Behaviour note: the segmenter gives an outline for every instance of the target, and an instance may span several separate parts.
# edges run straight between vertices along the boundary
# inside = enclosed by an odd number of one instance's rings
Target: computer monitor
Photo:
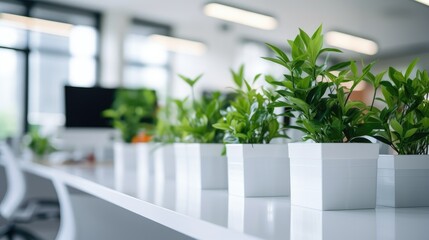
[[[65,127],[58,132],[58,136],[63,142],[64,148],[79,149],[101,149],[107,146],[110,146],[113,138],[117,132],[111,127],[111,119],[103,117],[103,111],[112,107],[117,94],[127,92],[131,96],[140,96],[142,89],[124,89],[93,87],[89,88],[79,87],[65,86]],[[141,122],[154,122],[154,118],[146,118]],[[152,90],[154,94],[156,107],[156,92]]]
[[[86,88],[82,87],[65,86],[65,119],[66,117],[65,126],[67,128],[111,128],[111,120],[103,116],[103,111],[112,107],[113,103],[118,93],[124,93],[135,102],[141,102],[142,91],[152,91],[155,97],[154,106],[154,112],[157,103],[156,98],[156,93],[154,90],[146,89],[105,88],[97,87]],[[153,123],[154,121],[153,117],[147,117],[142,119],[142,122],[146,122]],[[123,95],[118,95],[119,96],[125,96]]]
[[[111,107],[114,100],[116,89],[110,88],[93,87],[89,88],[79,87],[65,86],[65,119],[66,117],[65,126],[67,128],[111,128],[111,124],[109,119],[103,117],[102,112]]]

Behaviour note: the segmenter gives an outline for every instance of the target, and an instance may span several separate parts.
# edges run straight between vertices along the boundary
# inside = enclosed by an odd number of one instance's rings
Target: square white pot
[[[192,189],[227,189],[227,162],[226,157],[222,156],[221,155],[223,148],[223,144],[209,144],[187,143],[175,144],[176,162],[176,181],[178,185],[182,186],[186,185]]]
[[[321,210],[361,209],[370,208],[375,208],[376,202],[376,186],[377,162],[379,151],[379,145],[371,143],[289,143],[289,149],[291,180],[291,204]]]
[[[380,155],[378,163],[377,190],[377,204],[380,205],[394,207],[418,207],[429,206],[429,155]]]
[[[229,194],[238,196],[247,197],[278,196],[289,196],[290,192],[290,172],[289,165],[288,148],[287,144],[227,144],[228,168],[228,188]]]
[[[228,185],[227,174],[227,160],[226,156],[221,156],[224,144],[187,144],[188,168],[189,179],[188,183],[191,189],[197,188],[204,189],[227,189]]]
[[[154,157],[153,159],[154,144],[152,143],[137,143],[136,146],[136,154],[137,166],[136,164],[137,170],[137,176],[139,179],[139,181],[146,181],[146,180],[154,175]]]
[[[176,185],[177,193],[180,198],[182,198],[186,199],[188,182],[188,163],[187,148],[187,144],[185,143],[175,143],[173,144],[175,156],[175,167]],[[182,202],[184,201],[179,201]]]
[[[154,164],[154,173],[156,178],[161,180],[162,179],[175,179],[175,154],[174,145],[172,144],[157,144],[154,148],[153,152]]]
[[[137,145],[128,143],[120,142],[116,142],[114,145],[114,166],[115,184],[115,188],[120,191],[126,191],[126,186],[128,186],[130,182],[136,183],[137,179],[136,175],[137,161]]]

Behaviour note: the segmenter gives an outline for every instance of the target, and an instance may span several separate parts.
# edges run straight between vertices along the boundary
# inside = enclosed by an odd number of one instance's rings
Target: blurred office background
[[[397,0],[329,0],[321,1],[299,0],[225,0],[216,2],[265,15],[251,15],[228,8],[220,9],[221,13],[237,23],[208,16],[218,14],[215,3],[203,0],[101,0],[57,0],[41,1],[19,0],[0,0],[0,139],[22,137],[31,125],[41,126],[43,131],[52,134],[66,126],[64,87],[147,88],[156,90],[159,105],[163,105],[168,97],[183,97],[189,95],[190,89],[177,77],[178,73],[192,77],[204,73],[203,79],[197,86],[197,95],[207,91],[218,90],[225,91],[232,84],[229,68],[237,69],[240,64],[245,64],[247,78],[259,73],[270,74],[281,78],[284,70],[260,58],[271,54],[264,42],[281,46],[287,50],[286,40],[296,36],[299,27],[310,33],[322,23],[326,34],[325,44],[332,47],[340,47],[345,53],[330,56],[330,61],[334,62],[351,59],[362,60],[366,62],[377,61],[375,69],[384,69],[389,65],[403,70],[416,57],[420,58],[418,68],[429,69],[429,34],[427,28],[429,21],[429,1]],[[39,224],[33,227],[37,232],[44,231],[47,239],[54,238],[58,222],[44,230]],[[97,144],[92,138],[81,138],[78,131],[74,138],[69,136],[71,141],[83,145],[89,142]],[[359,97],[363,98],[372,92],[368,85],[359,86]],[[105,138],[106,134],[96,135],[92,131],[90,136]],[[0,188],[5,189],[3,179]]]
[[[206,90],[225,90],[231,83],[229,69],[245,63],[249,78],[256,73],[268,73],[281,78],[283,70],[259,58],[270,54],[263,42],[267,42],[286,47],[286,40],[295,36],[299,27],[311,33],[322,23],[325,31],[331,33],[329,45],[341,45],[345,54],[332,56],[331,61],[361,59],[367,62],[377,60],[377,67],[394,66],[402,69],[415,57],[420,57],[419,67],[428,69],[429,65],[429,35],[426,28],[429,18],[429,7],[416,1],[406,0],[374,0],[352,1],[348,0],[304,1],[256,0],[252,1],[234,0],[219,2],[232,6],[271,16],[272,22],[265,26],[262,20],[253,21],[254,27],[209,17],[208,1],[196,0],[170,1],[112,0],[98,1],[74,0],[32,1],[0,0],[0,138],[23,135],[28,125],[40,125],[51,131],[65,125],[64,104],[64,86],[92,87],[97,86],[114,88],[120,86],[132,88],[146,87],[156,89],[160,105],[169,96],[182,97],[188,95],[189,89],[177,78],[177,72],[192,77],[204,72],[204,78],[197,87],[199,92]],[[355,50],[345,50],[350,47],[340,44],[348,41],[341,33],[349,34],[369,40],[369,44],[359,49],[360,42],[354,44]],[[234,20],[252,22],[253,17],[232,13]],[[167,36],[192,41],[180,42]],[[371,90],[363,87],[362,92]]]

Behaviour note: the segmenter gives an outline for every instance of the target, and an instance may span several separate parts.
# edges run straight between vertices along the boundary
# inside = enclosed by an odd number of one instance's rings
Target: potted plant
[[[212,125],[216,128],[225,131],[224,141],[226,144],[226,150],[228,162],[228,188],[229,194],[247,197],[270,196],[288,196],[290,191],[289,182],[289,159],[287,155],[287,144],[269,144],[273,138],[286,137],[283,133],[273,106],[270,105],[277,100],[278,96],[261,87],[261,92],[251,86],[244,78],[244,65],[237,72],[231,71],[234,82],[236,86],[235,91],[236,95],[230,106],[223,113],[223,121]],[[253,82],[257,81],[260,75],[256,75]]]
[[[174,147],[173,143],[176,142],[176,132],[175,134],[176,126],[172,123],[171,114],[171,108],[172,102],[167,100],[167,105],[159,109],[157,114],[157,118],[153,140],[156,144],[153,150],[154,166],[154,171],[156,179],[175,179],[175,162]]]
[[[182,143],[175,144],[176,158],[176,177],[180,185],[187,184],[192,188],[209,189],[227,189],[227,164],[226,157],[221,155],[223,146],[222,142],[223,132],[211,126],[221,119],[220,110],[223,105],[222,97],[219,92],[215,92],[208,97],[204,97],[200,100],[195,99],[194,86],[202,76],[201,75],[193,79],[179,75],[183,81],[184,81],[191,87],[192,95],[191,101],[186,98],[182,100],[175,100],[178,111],[178,122],[176,126],[178,137]]]
[[[112,119],[112,126],[120,131],[120,141],[115,142],[114,147],[115,178],[117,179],[117,187],[120,188],[124,187],[122,181],[127,173],[136,171],[141,175],[148,176],[153,170],[150,154],[151,147],[148,143],[151,139],[152,132],[154,127],[156,104],[156,92],[146,89],[118,89],[111,109],[105,110],[103,113],[105,117]]]
[[[269,79],[269,83],[281,88],[277,92],[283,97],[283,101],[276,101],[275,106],[286,107],[286,112],[296,118],[296,129],[301,130],[304,134],[303,140],[308,142],[289,143],[289,149],[291,180],[291,204],[323,210],[374,208],[376,201],[376,178],[378,151],[378,144],[371,143],[365,136],[371,136],[376,124],[373,115],[366,104],[360,101],[352,101],[351,96],[356,86],[365,79],[373,64],[363,66],[361,72],[354,61],[343,62],[333,65],[328,64],[328,60],[321,60],[321,54],[329,52],[341,52],[333,48],[323,48],[323,40],[322,27],[320,26],[311,37],[301,29],[294,40],[288,40],[291,50],[290,56],[278,47],[268,44],[275,54],[277,58],[264,58],[287,68],[284,81],[273,81]]]
[[[32,126],[29,132],[26,137],[25,142],[26,146],[29,148],[30,152],[31,150],[29,159],[36,161],[48,160],[47,159],[47,155],[55,151],[55,149],[52,144],[48,136],[43,136],[40,132],[38,127],[34,126]]]
[[[375,109],[381,125],[381,129],[375,134],[375,138],[391,147],[394,151],[396,155],[380,155],[378,166],[377,204],[394,207],[410,207],[429,206],[429,157],[428,153],[429,135],[429,102],[428,98],[429,90],[429,81],[428,72],[417,70],[415,76],[411,77],[414,68],[418,60],[416,59],[409,66],[404,73],[394,68],[389,68],[388,72],[389,80],[381,80],[381,77],[376,78],[372,75],[369,79],[376,90],[380,88],[383,96],[380,100],[384,102],[385,106],[379,111]]]

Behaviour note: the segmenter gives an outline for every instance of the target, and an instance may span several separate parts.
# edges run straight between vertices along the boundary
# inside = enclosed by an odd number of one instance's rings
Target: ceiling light
[[[57,35],[62,36],[69,36],[70,32],[73,27],[73,25],[65,23],[58,22],[41,19],[28,17],[17,15],[4,13],[0,13],[0,22],[4,23],[13,27],[18,28],[45,33]]]
[[[272,30],[276,28],[278,24],[277,20],[273,17],[266,15],[245,10],[238,8],[225,5],[218,3],[208,3],[204,8],[204,13],[208,16],[237,23],[249,26],[256,28],[267,30]]]
[[[423,4],[428,5],[429,7],[429,0],[415,0],[415,1],[420,3]]]
[[[207,48],[205,44],[200,42],[182,39],[173,37],[155,34],[154,34],[150,36],[149,35],[149,40],[157,43],[163,46],[169,50],[175,52],[188,54],[193,55],[202,55],[206,52]]]
[[[373,41],[347,34],[334,31],[332,31],[327,33],[325,38],[327,43],[333,46],[341,48],[368,55],[373,55],[377,53],[378,52],[378,48],[377,44]]]

